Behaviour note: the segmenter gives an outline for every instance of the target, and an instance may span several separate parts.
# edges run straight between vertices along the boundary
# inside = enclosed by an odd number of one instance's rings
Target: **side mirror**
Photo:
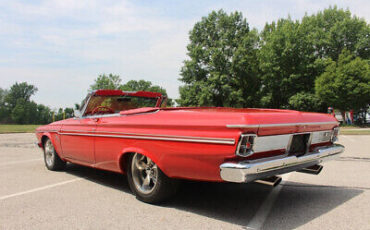
[[[81,118],[82,115],[80,110],[75,110],[74,113],[75,118]]]

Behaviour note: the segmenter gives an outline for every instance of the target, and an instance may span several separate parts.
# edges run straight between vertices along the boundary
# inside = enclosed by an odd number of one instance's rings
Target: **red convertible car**
[[[150,203],[156,203],[164,200],[175,193],[179,179],[206,181],[246,183],[254,181],[267,184],[276,185],[282,179],[276,175],[295,171],[314,174],[318,174],[322,168],[320,163],[337,157],[344,149],[343,145],[335,144],[339,129],[337,120],[331,115],[288,110],[266,109],[242,109],[209,107],[165,108],[166,98],[159,93],[138,91],[139,92],[126,92],[119,90],[98,90],[89,94],[81,105],[81,111],[73,118],[55,122],[38,128],[36,132],[39,147],[43,148],[46,167],[50,170],[62,170],[67,162],[120,173],[127,174],[130,188],[139,200]]]

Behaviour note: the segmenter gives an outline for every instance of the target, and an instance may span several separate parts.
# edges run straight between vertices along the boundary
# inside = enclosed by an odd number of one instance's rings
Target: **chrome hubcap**
[[[131,171],[135,187],[141,192],[145,194],[147,194],[153,191],[157,183],[158,171],[157,165],[149,158],[141,154],[136,153],[133,158],[132,160]]]
[[[54,152],[55,154],[54,148],[50,140],[47,140],[45,144],[45,160],[47,165],[50,166],[53,164],[54,158]]]

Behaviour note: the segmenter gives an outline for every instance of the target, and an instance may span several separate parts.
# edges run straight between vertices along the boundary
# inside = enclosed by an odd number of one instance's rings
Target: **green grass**
[[[27,125],[9,124],[0,124],[0,133],[30,133],[35,132],[35,129],[41,125]]]
[[[370,135],[370,129],[359,130],[355,129],[357,130],[345,129],[340,129],[340,135]]]
[[[370,135],[370,126],[367,124],[365,125],[360,126],[356,125],[341,125],[340,128],[340,134],[347,135]]]
[[[366,130],[366,128],[370,128],[369,126],[340,126],[340,129],[343,130],[357,129],[361,129]]]

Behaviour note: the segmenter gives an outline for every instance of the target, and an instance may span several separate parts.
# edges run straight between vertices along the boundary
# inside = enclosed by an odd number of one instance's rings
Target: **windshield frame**
[[[119,90],[97,90],[88,94],[84,100],[82,106],[80,110],[80,116],[76,118],[104,117],[120,116],[119,111],[118,113],[102,114],[86,114],[86,111],[90,102],[92,97],[95,96],[129,96],[134,97],[151,98],[155,98],[157,99],[156,104],[153,108],[159,108],[165,106],[167,101],[167,97],[159,93],[156,93],[143,91],[127,92]],[[109,92],[114,92],[110,95]]]

